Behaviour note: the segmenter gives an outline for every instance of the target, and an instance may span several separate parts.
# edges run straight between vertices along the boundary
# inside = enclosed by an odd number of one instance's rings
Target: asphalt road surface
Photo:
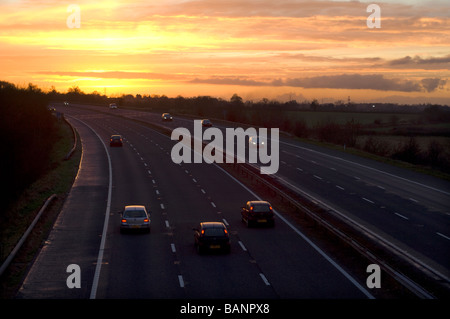
[[[280,167],[275,177],[291,188],[350,220],[369,233],[383,240],[423,266],[439,275],[448,282],[450,277],[450,182],[437,178],[398,167],[355,156],[341,151],[333,150],[300,142],[286,137],[281,137],[279,154],[280,158]],[[173,121],[161,123],[161,115],[159,114],[121,109],[112,111],[120,116],[164,125],[169,128],[185,127],[193,134],[193,118],[175,117]],[[237,127],[241,124],[227,123],[213,123],[214,127],[219,127],[223,132],[228,127]],[[104,107],[88,106],[92,110],[109,111]]]
[[[28,274],[18,294],[18,298],[88,298],[109,299],[113,298],[136,299],[234,298],[281,299],[315,298],[326,299],[372,298],[370,290],[305,237],[298,229],[278,212],[275,228],[246,228],[241,220],[240,208],[246,201],[258,199],[254,193],[215,165],[203,164],[174,164],[169,153],[176,142],[149,128],[129,120],[83,108],[62,108],[81,136],[83,155],[77,179],[49,238]],[[193,228],[201,221],[222,221],[229,227],[231,242],[231,254],[198,255],[194,248]],[[119,211],[131,204],[146,205],[151,215],[151,234],[121,234],[119,230],[120,220]],[[81,270],[81,288],[69,288],[67,266],[77,264]],[[113,134],[121,134],[124,138],[124,147],[109,147],[109,137]]]
[[[281,137],[279,144],[280,167],[275,176],[282,183],[350,220],[374,236],[378,236],[422,265],[449,281],[450,273],[450,182],[424,174],[363,158],[346,153],[296,141],[287,137]],[[161,121],[159,114],[141,112],[126,110],[117,110],[119,115],[150,122]],[[164,122],[165,126],[172,128],[185,127],[193,133],[193,120],[176,116],[172,122]],[[228,127],[238,127],[240,124],[226,123],[212,123],[223,131]]]

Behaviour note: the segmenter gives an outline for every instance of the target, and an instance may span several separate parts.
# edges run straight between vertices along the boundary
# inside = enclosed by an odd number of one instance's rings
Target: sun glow
[[[208,94],[224,97],[234,92],[249,97],[275,97],[289,92],[312,99],[320,97],[338,99],[349,93],[355,99],[396,95],[413,96],[422,95],[426,98],[448,100],[449,81],[450,23],[449,14],[444,5],[424,8],[418,3],[411,5],[401,3],[383,4],[382,28],[370,31],[365,24],[367,16],[365,3],[304,1],[297,4],[290,1],[273,2],[268,0],[223,2],[198,0],[134,1],[77,1],[80,11],[80,28],[68,28],[66,21],[69,15],[67,4],[51,0],[11,1],[0,3],[0,80],[38,84],[44,87],[54,86],[63,91],[76,84],[85,92],[107,88],[110,94],[146,94],[150,89],[152,93],[190,96]],[[391,90],[384,89],[362,90],[357,82],[328,84],[339,74],[348,78],[353,75],[394,84]],[[440,85],[429,87],[435,78]],[[414,84],[408,87],[400,85],[409,81]],[[381,79],[365,75],[382,75]]]

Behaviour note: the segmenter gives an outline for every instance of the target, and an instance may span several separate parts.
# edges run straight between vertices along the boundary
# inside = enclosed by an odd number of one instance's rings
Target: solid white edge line
[[[281,141],[278,143],[282,144],[289,145],[289,146],[309,151],[311,152],[320,154],[320,155],[335,159],[355,165],[374,171],[380,173],[414,184],[448,195],[450,195],[450,192],[447,192],[437,188],[433,187],[402,177],[381,170],[365,165],[361,164],[348,160],[344,159],[340,157],[331,155],[318,151],[304,147],[285,142]]]
[[[375,299],[375,297],[366,289],[361,285],[349,274],[339,265],[334,261],[322,250],[300,231],[286,219],[275,210],[273,210],[273,213],[291,228],[295,232],[301,237],[314,249],[341,273],[345,277],[352,283],[365,295],[370,299]],[[256,198],[259,200],[263,200],[260,197],[242,183],[221,167],[215,163],[212,164],[224,173],[241,186]],[[198,152],[195,150],[194,148],[194,152]]]
[[[323,251],[316,245],[307,237],[286,219],[275,210],[273,210],[274,214],[279,218],[285,223],[295,232],[301,237],[314,249],[321,255],[352,283],[365,295],[370,299],[375,299],[373,295],[366,289],[361,285],[349,274],[339,265],[334,261]],[[262,200],[260,197],[238,180],[215,163],[215,166],[223,172],[240,185],[256,198]]]
[[[95,299],[97,291],[101,268],[103,261],[103,255],[106,241],[106,237],[109,222],[110,210],[111,206],[112,184],[112,168],[111,159],[107,148],[101,137],[99,135],[93,128],[83,121],[76,118],[75,119],[82,123],[95,133],[101,142],[105,150],[107,156],[109,169],[109,178],[108,193],[106,210],[101,240],[95,271],[90,295],[90,299]]]

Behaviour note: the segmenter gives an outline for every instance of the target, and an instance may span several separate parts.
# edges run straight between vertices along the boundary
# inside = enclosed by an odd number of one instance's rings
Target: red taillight
[[[145,224],[146,223],[149,222],[149,219],[144,219]]]
[[[228,232],[227,229],[224,229],[224,232],[227,236]]]
[[[126,223],[128,221],[126,219],[122,219],[121,221],[122,223]]]
[[[201,235],[204,235],[205,231],[203,228],[201,231]]]

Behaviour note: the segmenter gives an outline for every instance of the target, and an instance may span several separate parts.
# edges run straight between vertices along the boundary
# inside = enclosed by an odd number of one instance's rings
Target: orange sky
[[[86,93],[97,91],[109,95],[132,94],[155,94],[171,96],[187,96],[210,95],[228,99],[236,92],[245,99],[257,101],[264,97],[268,98],[329,101],[345,100],[373,102],[380,101],[435,103],[450,103],[450,5],[447,0],[397,1],[372,1],[194,0],[111,1],[0,0],[0,80],[26,86],[30,82],[48,91],[53,85],[58,91],[65,92],[72,86],[78,86]],[[381,28],[368,29],[366,21],[369,14],[365,11],[370,3],[377,3],[381,9]],[[68,12],[68,5],[74,3],[80,10],[80,28],[68,28],[67,19],[74,11]]]

